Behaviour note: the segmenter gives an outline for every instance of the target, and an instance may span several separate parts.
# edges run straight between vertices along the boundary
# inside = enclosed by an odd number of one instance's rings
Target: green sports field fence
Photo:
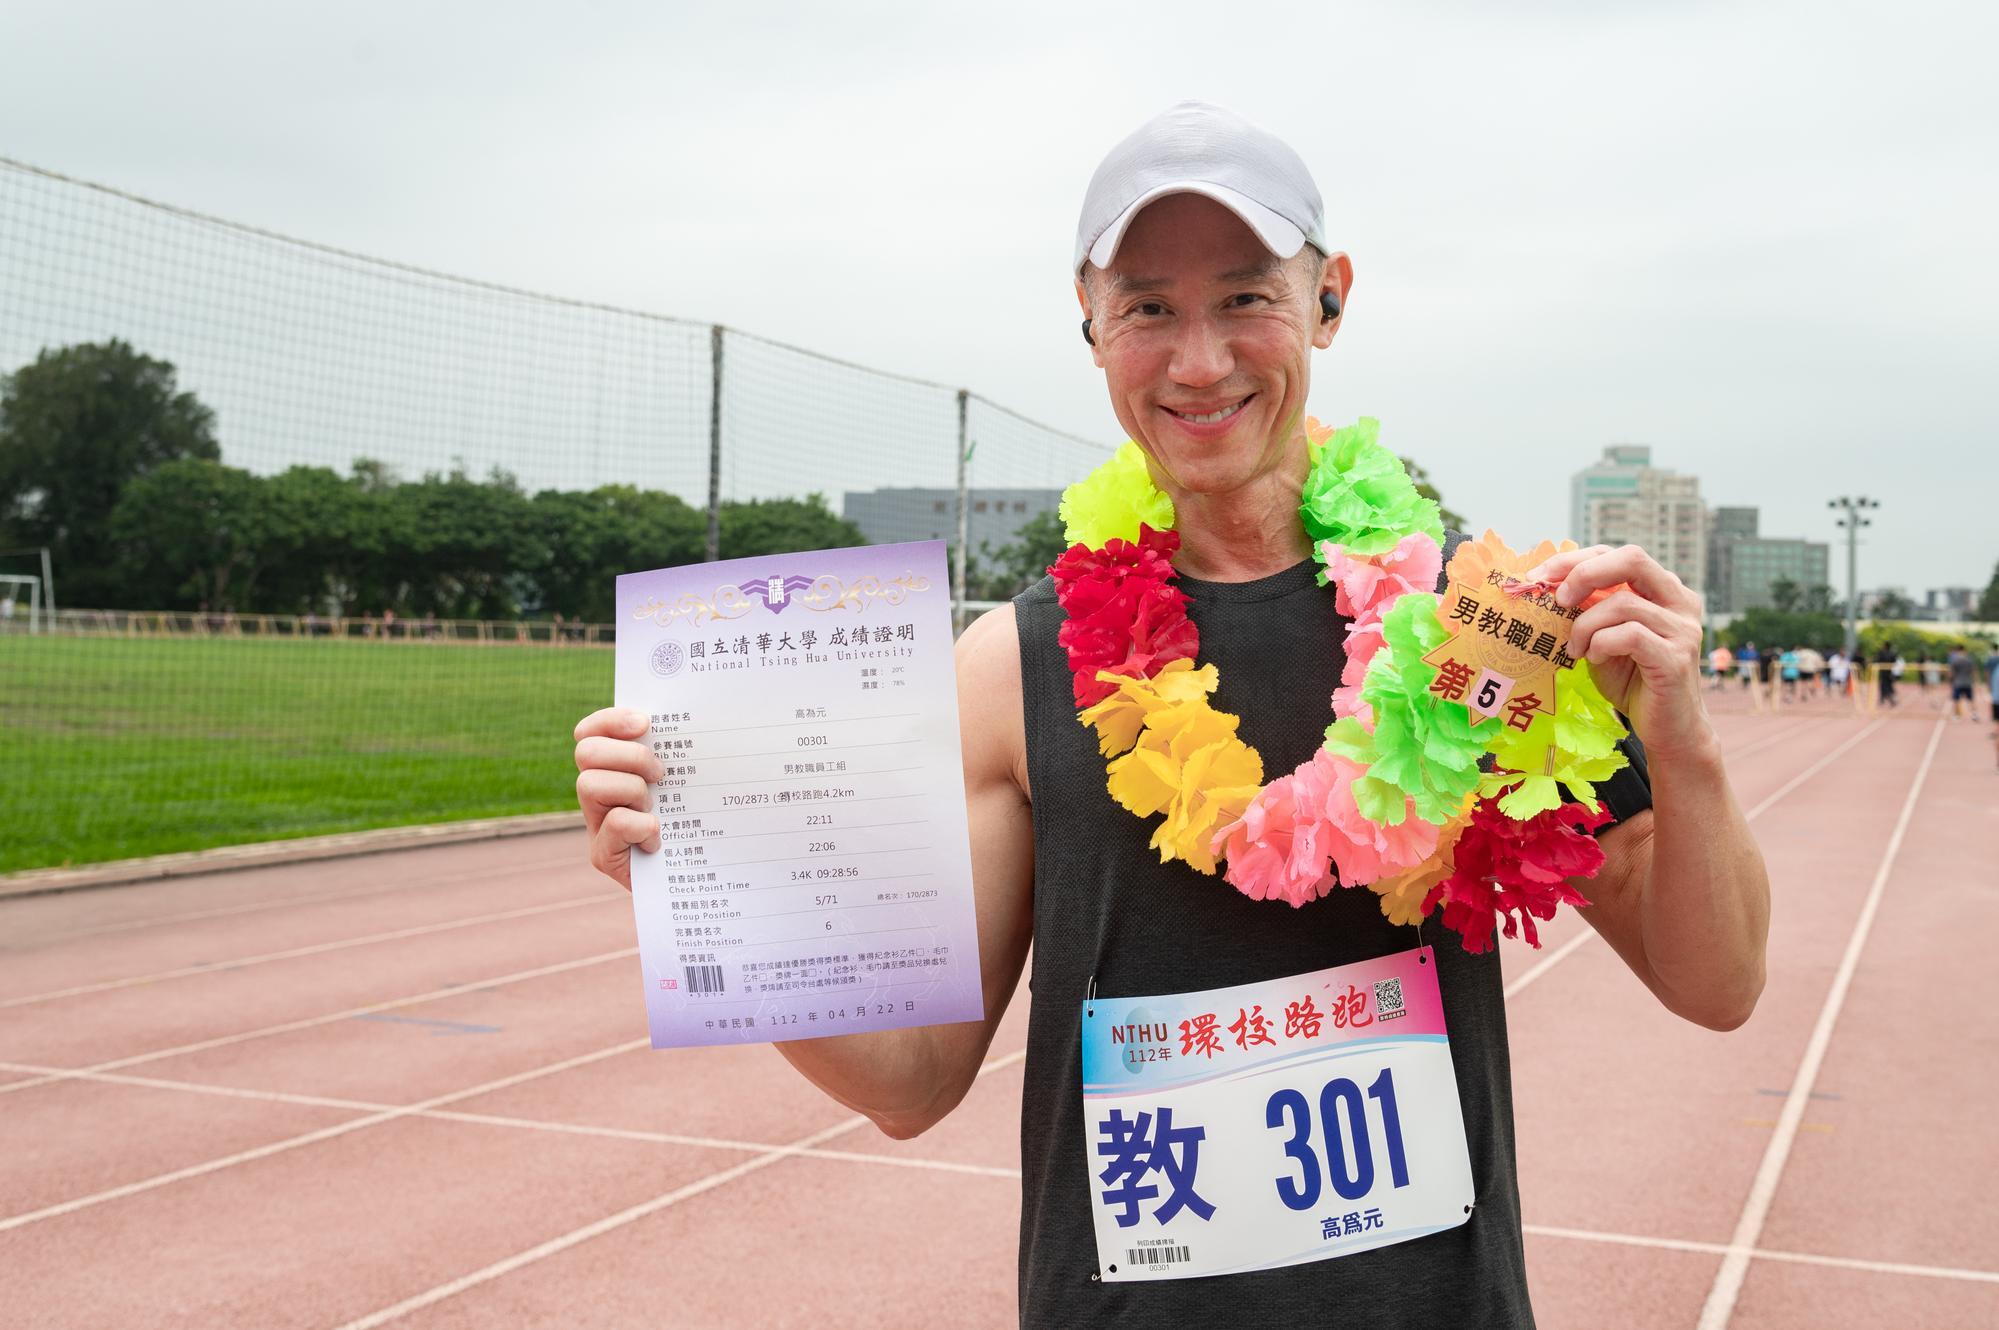
[[[868,369],[728,328],[479,282],[276,234],[0,158],[0,576],[0,624],[0,873],[277,838],[573,806],[569,728],[609,696],[610,582],[616,572],[715,557],[933,537],[952,543],[962,601],[1003,599],[1047,561],[1055,498],[1109,448],[1042,425],[966,389]]]

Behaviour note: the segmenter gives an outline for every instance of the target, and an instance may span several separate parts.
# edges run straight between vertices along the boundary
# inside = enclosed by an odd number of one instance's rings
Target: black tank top
[[[1206,877],[1177,861],[1162,866],[1147,844],[1154,820],[1136,818],[1110,799],[1093,731],[1077,721],[1052,578],[1016,596],[1034,836],[1034,928],[1021,1141],[1023,1181],[1019,1303],[1023,1327],[1252,1325],[1262,1327],[1533,1326],[1524,1266],[1501,968],[1496,950],[1474,957],[1435,919],[1423,923],[1421,940],[1433,946],[1477,1195],[1473,1217],[1461,1227],[1356,1255],[1258,1272],[1131,1284],[1098,1280],[1080,1086],[1080,1007],[1094,973],[1099,997],[1194,991],[1274,979],[1417,946],[1417,929],[1388,924],[1372,891],[1340,889],[1301,908],[1248,899],[1219,876]],[[1200,660],[1221,669],[1214,705],[1241,717],[1240,735],[1262,754],[1266,780],[1291,771],[1319,746],[1343,663],[1344,622],[1310,560],[1247,584],[1179,579],[1200,634]],[[1649,803],[1640,768],[1603,792],[1612,811],[1625,815]]]

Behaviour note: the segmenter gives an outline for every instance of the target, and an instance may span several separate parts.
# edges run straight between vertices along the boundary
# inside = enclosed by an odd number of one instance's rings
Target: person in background
[[[1722,688],[1734,667],[1734,655],[1726,645],[1718,641],[1709,655],[1709,661],[1711,677],[1710,690],[1718,690]]]
[[[1850,662],[1842,649],[1836,648],[1827,661],[1827,674],[1830,691],[1837,697],[1843,697],[1847,695],[1850,672]]]
[[[1878,692],[1878,705],[1890,707],[1898,706],[1895,690],[1895,682],[1899,673],[1900,663],[1896,649],[1891,642],[1884,641],[1877,650],[1874,660]]]
[[[1749,640],[1737,657],[1737,668],[1745,691],[1752,691],[1758,672],[1759,653],[1754,642]]]
[[[1935,690],[1940,678],[1941,670],[1940,662],[1933,660],[1927,648],[1918,653],[1917,665],[1921,694],[1926,705],[1936,710]]]
[[[1999,649],[1987,656],[1986,664],[1987,668],[1988,696],[1993,724],[1992,736],[1995,742],[1995,751],[1999,753]]]
[[[1950,717],[1953,722],[1959,719],[1961,707],[1962,718],[1968,721],[1975,720],[1974,693],[1975,663],[1963,643],[1958,643],[1951,648],[1947,658],[1950,687]]]
[[[1808,644],[1797,649],[1802,695],[1808,699],[1816,699],[1820,694],[1825,664],[1824,656]]]
[[[1800,668],[1799,651],[1793,647],[1784,650],[1779,657],[1779,663],[1783,696],[1785,701],[1794,703],[1799,700]]]

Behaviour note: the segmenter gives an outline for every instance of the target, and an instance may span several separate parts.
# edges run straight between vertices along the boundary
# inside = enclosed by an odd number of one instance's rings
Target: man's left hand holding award
[[[593,835],[593,863],[620,877],[595,847],[627,844],[651,1041],[655,1048],[797,1040],[984,1019],[961,752],[945,545],[932,541],[702,563],[617,577],[615,707],[578,725],[579,794]],[[599,837],[606,818],[649,818],[642,841],[633,825]]]

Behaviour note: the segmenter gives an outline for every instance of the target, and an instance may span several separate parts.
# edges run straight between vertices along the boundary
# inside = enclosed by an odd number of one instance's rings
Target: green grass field
[[[574,808],[571,728],[579,717],[611,700],[612,653],[601,649],[356,642],[27,637],[0,636],[0,873],[342,831]]]

